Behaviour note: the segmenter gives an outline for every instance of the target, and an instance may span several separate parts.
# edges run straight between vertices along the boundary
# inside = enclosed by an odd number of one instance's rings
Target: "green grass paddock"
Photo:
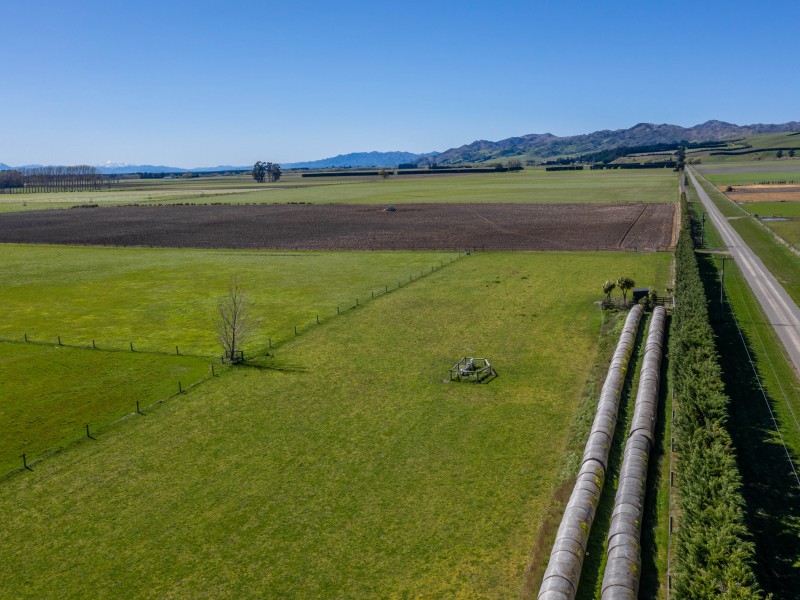
[[[716,172],[710,167],[703,169],[699,169],[709,181],[716,185],[732,186],[741,185],[751,185],[764,183],[787,182],[794,182],[800,184],[800,159],[795,165],[781,165],[781,171],[774,165],[768,166],[769,170],[749,172]],[[793,170],[788,169],[783,170],[783,166],[796,166]]]
[[[0,474],[22,467],[21,454],[26,453],[28,462],[37,461],[44,454],[72,442],[85,438],[85,425],[90,423],[90,432],[96,432],[111,422],[135,411],[137,400],[142,408],[178,392],[178,381],[186,388],[210,375],[210,361],[191,357],[100,351],[59,346],[0,342]]]
[[[284,346],[258,367],[233,369],[141,419],[131,419],[89,443],[79,444],[4,482],[0,489],[4,525],[0,530],[0,587],[14,597],[32,598],[101,596],[150,597],[512,597],[520,594],[532,544],[560,474],[568,431],[597,351],[602,280],[627,274],[640,285],[663,288],[669,276],[670,254],[602,253],[478,253],[350,312]],[[491,358],[500,376],[487,385],[449,382],[448,369],[464,353]]]
[[[737,204],[750,214],[757,215],[764,217],[777,217],[800,218],[800,202],[744,202]]]
[[[0,301],[13,317],[0,322],[0,338],[21,340],[26,333],[30,339],[55,343],[60,335],[64,344],[87,346],[94,340],[103,349],[128,349],[131,341],[135,349],[174,353],[177,345],[181,353],[216,355],[219,350],[215,334],[215,318],[218,300],[226,294],[229,280],[238,275],[241,287],[252,300],[252,316],[260,321],[246,352],[267,349],[269,337],[277,344],[293,338],[295,324],[301,333],[316,323],[317,314],[323,322],[336,316],[338,306],[344,309],[393,287],[457,257],[456,253],[414,252],[275,252],[169,249],[67,247],[25,245],[2,245],[4,268],[0,274]]]

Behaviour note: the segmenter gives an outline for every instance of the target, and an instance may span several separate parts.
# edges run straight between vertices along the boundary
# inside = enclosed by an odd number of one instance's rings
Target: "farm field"
[[[343,177],[302,178],[298,173],[288,173],[277,183],[254,187],[254,181],[247,176],[160,180],[139,180],[134,183],[126,182],[125,186],[97,192],[38,194],[0,194],[0,213],[35,209],[38,203],[45,203],[47,207],[59,206],[135,204],[193,203],[197,204],[226,203],[288,204],[295,203],[330,204],[473,203],[600,203],[623,202],[662,202],[674,199],[676,174],[670,170],[623,171],[592,171],[548,172],[541,168],[528,168],[520,172],[489,174],[392,176],[384,180],[377,176],[361,178]]]
[[[753,204],[767,202],[773,203],[786,202],[795,202],[800,201],[800,179],[797,184],[758,185],[738,186],[732,189],[734,191],[727,192],[728,186],[718,186],[719,190],[724,193],[733,201],[742,204]]]
[[[697,167],[703,172],[711,172],[715,169],[729,169],[740,172],[746,172],[751,169],[763,171],[784,169],[785,163],[798,163],[786,156],[786,149],[800,150],[800,138],[797,131],[771,134],[761,134],[732,142],[727,148],[720,148],[709,151],[701,150],[690,151],[688,155],[693,157],[702,156],[702,164]],[[732,150],[742,153],[733,155],[715,154],[710,154],[720,150]],[[780,159],[776,158],[777,149],[784,149],[784,157]]]
[[[29,463],[41,458],[43,454],[85,437],[84,424],[90,424],[93,432],[124,416],[135,412],[136,400],[144,408],[177,392],[178,381],[185,388],[209,376],[209,360],[194,357],[176,356],[165,357],[148,354],[98,351],[49,345],[0,342],[0,459],[0,476],[21,467],[21,454],[25,452]]]
[[[378,294],[445,262],[458,257],[455,253],[392,252],[306,253],[111,248],[5,245],[2,249],[4,268],[0,274],[0,301],[14,317],[0,322],[0,338],[22,340],[25,333],[33,340],[55,343],[58,335],[68,345],[90,346],[93,338],[99,348],[128,350],[132,341],[136,350],[174,353],[176,345],[182,354],[216,355],[218,351],[214,328],[217,303],[226,292],[229,281],[236,276],[252,300],[253,313],[259,321],[258,332],[246,352],[263,350],[271,337],[274,345],[293,338],[295,324],[303,331],[319,318],[324,322],[336,315],[338,305],[342,309]]]
[[[769,221],[765,223],[768,227],[774,231],[789,244],[796,245],[800,244],[800,220],[794,219],[790,220]]]
[[[674,204],[627,204],[606,205],[494,204],[481,206],[469,204],[404,204],[392,212],[379,205],[187,206],[125,207],[6,214],[0,216],[0,242],[46,243],[118,246],[148,246],[309,250],[366,250],[459,249],[470,248],[538,250],[589,250],[656,249],[671,245]]]
[[[444,596],[507,597],[520,594],[531,549],[553,489],[565,475],[563,452],[597,348],[600,314],[595,305],[601,280],[627,273],[640,285],[665,288],[672,256],[665,253],[476,253],[343,315],[281,346],[262,368],[234,369],[165,404],[151,416],[131,420],[96,440],[77,445],[0,485],[0,508],[7,517],[0,532],[0,587],[16,597],[86,596],[107,589],[129,597],[183,597],[207,594],[226,597]],[[500,375],[487,385],[449,383],[447,368],[465,353],[489,356]],[[137,255],[149,250],[115,250]],[[287,287],[272,295],[293,295]],[[297,268],[297,280],[309,278]]]
[[[710,181],[723,189],[729,185],[734,186],[765,185],[786,183],[787,184],[800,184],[800,159],[792,163],[781,163],[780,170],[775,169],[775,165],[760,165],[762,169],[740,167],[736,169],[729,169],[723,170],[709,166],[696,168]]]
[[[750,214],[768,218],[772,217],[795,218],[800,217],[800,202],[735,202]]]

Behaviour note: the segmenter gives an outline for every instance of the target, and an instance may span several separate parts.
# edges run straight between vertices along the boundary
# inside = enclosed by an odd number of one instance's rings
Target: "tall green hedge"
[[[682,194],[683,222],[676,250],[676,303],[672,323],[670,354],[676,400],[676,428],[679,457],[678,470],[680,515],[675,540],[673,596],[676,600],[735,599],[764,598],[753,571],[754,549],[744,519],[741,479],[736,463],[731,439],[726,427],[729,399],[725,392],[707,307],[707,302],[691,238],[689,218],[685,198]]]

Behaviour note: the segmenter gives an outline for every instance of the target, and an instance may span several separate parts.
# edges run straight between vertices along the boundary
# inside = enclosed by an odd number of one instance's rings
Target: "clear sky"
[[[257,160],[292,162],[368,150],[440,151],[480,139],[494,140],[530,133],[576,134],[652,122],[690,126],[713,118],[741,124],[800,120],[800,60],[797,49],[800,4],[796,0],[767,2],[715,1],[505,1],[497,3],[437,0],[390,2],[325,1],[183,1],[3,0],[0,10],[0,162],[15,166],[27,164],[98,164],[106,161],[191,167],[251,164]]]

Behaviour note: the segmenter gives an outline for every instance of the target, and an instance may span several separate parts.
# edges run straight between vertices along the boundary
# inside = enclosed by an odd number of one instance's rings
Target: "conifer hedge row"
[[[676,250],[676,299],[671,336],[671,359],[676,402],[676,441],[679,454],[678,470],[680,519],[675,538],[673,570],[673,596],[676,600],[733,599],[764,598],[753,571],[754,549],[744,519],[741,480],[736,463],[731,439],[726,427],[729,399],[725,392],[707,307],[707,302],[690,234],[690,225],[685,198],[682,194],[683,222]]]

